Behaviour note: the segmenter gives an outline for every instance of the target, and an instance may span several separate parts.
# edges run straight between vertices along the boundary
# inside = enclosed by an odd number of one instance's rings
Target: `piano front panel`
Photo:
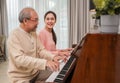
[[[86,37],[86,41],[84,43],[80,53],[80,57],[78,59],[77,64],[74,71],[71,83],[120,83],[120,51],[120,35],[118,34],[88,34]]]

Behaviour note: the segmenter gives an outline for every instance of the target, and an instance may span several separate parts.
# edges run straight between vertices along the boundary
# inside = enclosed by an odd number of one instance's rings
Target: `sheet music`
[[[60,61],[60,70],[52,73],[46,81],[47,82],[54,82],[55,79],[64,66],[66,63],[67,62]],[[70,57],[69,55],[68,60]]]

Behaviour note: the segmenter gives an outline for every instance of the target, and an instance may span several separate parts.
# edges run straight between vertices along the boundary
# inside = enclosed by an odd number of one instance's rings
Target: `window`
[[[57,15],[57,22],[54,28],[55,31],[57,36],[57,47],[60,48],[67,48],[68,46],[68,26],[67,22],[68,24],[67,9],[67,0],[7,0],[8,17],[8,24],[9,30],[8,28],[9,33],[15,28],[19,25],[18,16],[19,13],[22,8],[27,7],[33,7],[37,12],[39,16],[40,20],[39,22],[40,22],[38,27],[37,32],[39,32],[41,28],[44,28],[44,17],[43,17],[46,11],[50,10],[54,11]]]

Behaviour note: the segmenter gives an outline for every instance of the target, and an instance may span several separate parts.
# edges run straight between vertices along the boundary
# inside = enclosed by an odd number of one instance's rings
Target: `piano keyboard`
[[[66,75],[70,69],[72,65],[76,60],[77,59],[73,56],[70,56],[67,62],[66,63],[62,62],[61,62],[60,66],[60,70],[56,72],[53,72],[50,76],[46,81],[47,82],[59,82],[59,83],[64,81],[66,77]]]

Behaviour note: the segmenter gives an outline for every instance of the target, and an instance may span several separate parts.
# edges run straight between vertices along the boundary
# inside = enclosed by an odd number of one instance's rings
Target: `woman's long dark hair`
[[[52,33],[53,39],[55,43],[56,45],[57,43],[57,37],[55,32],[53,28],[52,29]],[[55,18],[56,21],[57,17],[56,15],[53,11],[49,11],[47,12],[46,12],[44,16],[44,21],[45,19],[47,15],[47,14],[52,13]]]

